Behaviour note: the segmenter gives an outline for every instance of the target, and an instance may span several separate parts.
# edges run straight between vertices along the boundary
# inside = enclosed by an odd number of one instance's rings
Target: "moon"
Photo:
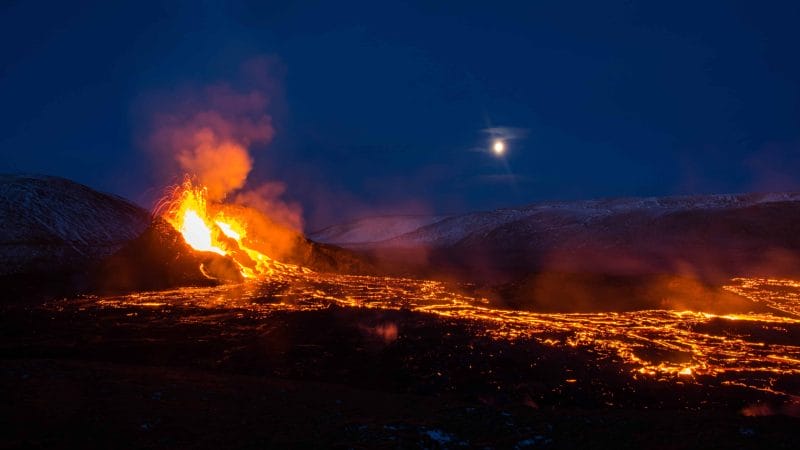
[[[493,145],[492,149],[495,154],[495,155],[500,156],[505,153],[505,143],[501,140],[496,140]]]

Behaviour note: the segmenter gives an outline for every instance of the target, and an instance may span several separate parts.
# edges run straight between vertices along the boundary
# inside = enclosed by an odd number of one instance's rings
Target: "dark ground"
[[[780,411],[782,399],[752,390],[722,385],[709,378],[686,384],[682,379],[634,379],[625,363],[584,348],[546,346],[529,339],[510,341],[490,338],[474,323],[444,319],[415,312],[334,307],[313,311],[276,311],[266,314],[240,309],[172,307],[101,308],[88,299],[55,301],[43,306],[6,303],[0,316],[0,397],[1,448],[285,448],[289,447],[386,448],[538,448],[798,448],[800,419],[785,414],[746,418],[740,411],[747,406]]]

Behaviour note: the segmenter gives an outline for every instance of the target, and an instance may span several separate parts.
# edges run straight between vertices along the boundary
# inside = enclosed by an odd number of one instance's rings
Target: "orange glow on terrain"
[[[487,298],[465,294],[442,282],[402,278],[344,275],[305,271],[273,271],[271,275],[236,285],[228,285],[211,288],[191,288],[104,298],[99,300],[100,307],[139,307],[168,309],[172,306],[250,310],[263,318],[274,312],[324,309],[333,305],[343,307],[398,310],[404,309],[469,323],[476,334],[511,341],[532,339],[547,346],[589,350],[599,357],[621,362],[631,378],[638,379],[668,380],[702,384],[712,379],[724,385],[737,386],[780,395],[798,395],[781,389],[781,380],[800,378],[800,344],[790,337],[800,335],[800,318],[779,312],[718,315],[699,311],[647,310],[623,312],[547,313],[511,310],[494,307]],[[789,302],[800,293],[800,283],[786,280],[734,279],[726,289],[742,293],[755,302],[779,302],[776,286],[788,293]],[[261,300],[266,294],[273,300],[266,303]]]

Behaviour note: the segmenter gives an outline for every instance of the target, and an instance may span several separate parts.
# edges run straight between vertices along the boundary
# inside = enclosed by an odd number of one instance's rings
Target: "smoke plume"
[[[281,198],[287,188],[284,183],[274,180],[255,182],[248,180],[256,159],[270,157],[265,149],[276,133],[270,111],[276,98],[280,101],[280,79],[283,69],[279,61],[272,57],[260,56],[242,63],[240,75],[227,82],[220,82],[200,87],[185,87],[171,91],[163,91],[148,97],[145,110],[150,123],[144,143],[155,163],[155,175],[165,184],[178,184],[185,175],[206,188],[209,201],[213,203],[225,202],[229,206],[237,206],[266,215],[274,235],[276,226],[297,233],[302,227],[301,207],[297,204],[284,202]]]
[[[156,114],[151,141],[152,149],[160,156],[166,156],[176,172],[190,174],[207,188],[210,201],[220,201],[231,193],[244,187],[253,165],[253,158],[250,151],[252,145],[264,145],[270,142],[274,135],[271,117],[265,112],[268,103],[266,95],[258,91],[238,92],[225,83],[204,88],[198,95],[184,101],[170,112]]]

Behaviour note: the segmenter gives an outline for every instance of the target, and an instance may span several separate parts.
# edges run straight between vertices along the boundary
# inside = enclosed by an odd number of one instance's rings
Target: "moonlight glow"
[[[495,154],[499,156],[503,154],[505,151],[505,145],[503,141],[499,140],[498,140],[494,142],[492,149]]]

